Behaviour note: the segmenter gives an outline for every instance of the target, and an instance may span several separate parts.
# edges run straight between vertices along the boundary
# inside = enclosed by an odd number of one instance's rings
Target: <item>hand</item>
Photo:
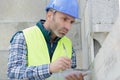
[[[59,58],[55,61],[50,64],[50,72],[52,73],[61,71],[67,69],[71,67],[71,59],[67,57],[61,57]]]
[[[80,73],[76,73],[74,72],[69,74],[64,78],[67,80],[84,80],[84,76]]]

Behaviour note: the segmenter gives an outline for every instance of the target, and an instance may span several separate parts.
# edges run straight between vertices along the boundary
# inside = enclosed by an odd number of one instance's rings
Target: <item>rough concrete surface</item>
[[[8,51],[0,51],[0,80],[7,80],[7,65],[8,55]]]

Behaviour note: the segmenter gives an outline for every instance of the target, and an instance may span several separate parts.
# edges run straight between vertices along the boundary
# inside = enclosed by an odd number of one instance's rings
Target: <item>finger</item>
[[[69,68],[69,65],[65,64],[67,63],[62,63],[61,66],[61,70],[64,70]]]
[[[64,69],[69,69],[70,68],[70,64],[63,63],[62,66]]]
[[[80,73],[78,77],[79,79],[77,80],[84,80],[84,75],[83,75]]]
[[[66,76],[65,79],[67,80],[71,80],[73,79],[69,76]]]
[[[62,70],[62,71],[66,69],[66,66],[62,65],[61,66],[60,70]]]
[[[66,58],[62,57],[57,61],[59,62],[57,62],[60,67],[60,69],[64,70],[68,68],[70,68],[71,64],[71,60],[67,60]]]
[[[70,74],[65,77],[66,79],[67,80],[79,80],[78,76],[76,74],[72,73]]]
[[[59,71],[67,69],[71,67],[71,60],[68,58],[64,57],[60,57],[60,58],[56,60],[54,65],[57,65],[56,68],[57,66],[57,68]],[[55,67],[55,66],[54,66],[54,67]]]
[[[63,58],[62,61],[64,64],[65,65],[69,67],[71,66],[71,60],[66,58]]]

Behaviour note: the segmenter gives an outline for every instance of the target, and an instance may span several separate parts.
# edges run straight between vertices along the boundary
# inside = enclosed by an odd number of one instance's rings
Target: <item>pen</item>
[[[68,54],[65,46],[63,42],[62,44],[65,52],[66,57],[68,57]]]

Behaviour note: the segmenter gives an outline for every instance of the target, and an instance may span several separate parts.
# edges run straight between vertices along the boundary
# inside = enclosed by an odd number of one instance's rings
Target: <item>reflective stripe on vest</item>
[[[50,59],[48,49],[47,44],[41,31],[37,26],[35,26],[28,28],[23,30],[23,31],[27,45],[28,57],[28,66],[35,66],[43,64],[48,64],[50,63]],[[72,57],[72,46],[71,41],[66,37],[64,37],[60,39],[53,54],[52,61],[52,62],[58,58],[62,56],[66,56],[70,58]],[[64,43],[66,50],[64,49],[63,44]]]

